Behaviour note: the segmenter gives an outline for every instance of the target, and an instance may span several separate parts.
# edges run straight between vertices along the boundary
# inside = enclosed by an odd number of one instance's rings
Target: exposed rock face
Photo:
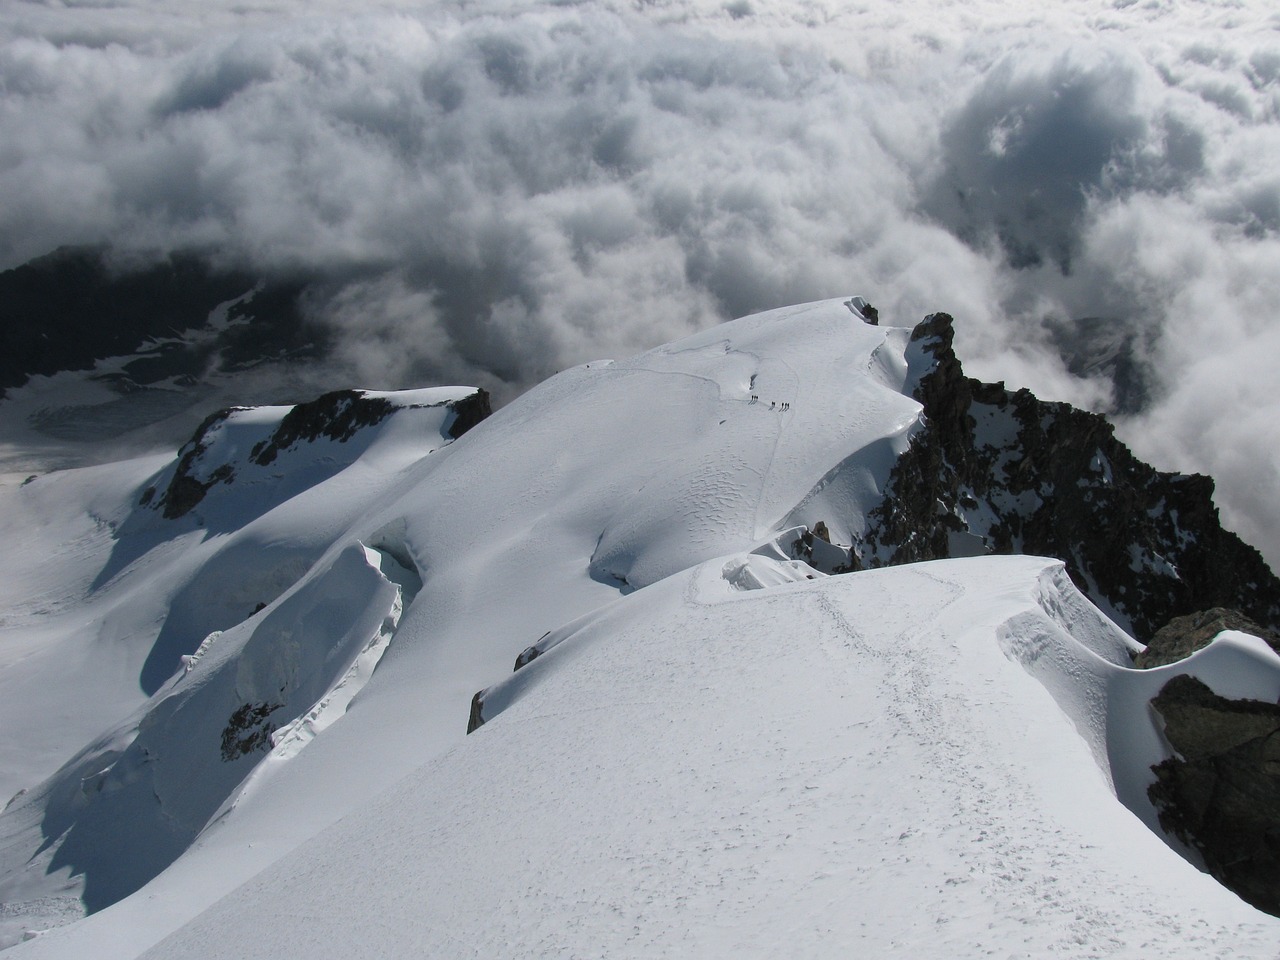
[[[312,401],[296,405],[285,416],[271,437],[254,445],[249,458],[258,465],[265,466],[273,463],[279,452],[299,442],[310,442],[323,438],[345,443],[362,428],[380,423],[397,408],[385,397],[371,396],[355,389],[329,392]]]
[[[180,452],[179,462],[169,485],[156,503],[166,519],[176,519],[185,515],[203,500],[209,489],[219,483],[228,483],[234,478],[234,470],[230,464],[222,464],[213,469],[203,480],[196,477],[196,465],[207,450],[209,436],[214,427],[226,420],[237,408],[230,408],[215,412],[205,419],[197,429],[193,437]],[[154,496],[154,488],[148,488],[143,495],[142,505],[150,505]]]
[[[1170,680],[1150,703],[1164,721],[1164,735],[1177,754],[1152,768],[1158,780],[1147,791],[1165,829],[1199,853],[1210,873],[1253,905],[1280,916],[1280,705],[1253,700],[1231,700],[1219,696],[1193,676],[1181,675]],[[1181,660],[1208,644],[1223,630],[1236,630],[1260,637],[1280,653],[1280,636],[1231,609],[1217,608],[1174,619],[1154,635],[1146,649],[1135,658],[1135,667],[1154,667]]]
[[[469,735],[485,723],[482,713],[484,689],[475,693],[471,702],[469,715],[466,733]]]
[[[270,721],[270,715],[283,704],[260,702],[244,704],[233,713],[221,734],[220,755],[223,762],[231,762],[244,755],[270,749],[270,738],[275,728]]]
[[[271,466],[281,453],[299,444],[326,441],[346,443],[364,429],[379,424],[399,409],[412,409],[422,404],[397,404],[387,397],[369,394],[357,389],[329,392],[314,400],[291,407],[270,434],[254,444],[245,461],[211,463],[208,454],[216,432],[239,407],[218,411],[205,419],[179,454],[179,461],[168,484],[158,497],[155,487],[149,487],[142,495],[139,506],[159,508],[166,519],[177,519],[190,513],[218,483],[231,483],[246,463],[262,467]],[[441,404],[452,410],[455,415],[448,428],[448,435],[455,440],[492,413],[488,391],[478,390],[468,396]]]
[[[1145,650],[1135,656],[1134,665],[1140,668],[1148,668],[1172,663],[1185,658],[1208,644],[1220,633],[1226,630],[1235,630],[1262,638],[1280,654],[1280,633],[1262,627],[1236,610],[1219,607],[1173,619],[1152,636]]]
[[[546,652],[549,647],[546,643],[551,636],[551,631],[547,631],[533,644],[525,648],[518,654],[513,668],[513,672],[521,669]],[[552,646],[557,641],[552,641]]]
[[[1158,779],[1148,790],[1164,828],[1200,853],[1209,873],[1257,908],[1280,916],[1280,705],[1252,700],[1231,700],[1220,697],[1198,679],[1182,674],[1169,681],[1151,704],[1164,720],[1166,738],[1179,755],[1152,767]]]
[[[451,404],[456,416],[448,430],[449,436],[455,439],[460,437],[492,414],[491,398],[489,392],[483,389],[477,389],[475,393]]]
[[[828,526],[824,521],[818,520],[811,529],[807,527],[802,529],[799,535],[789,546],[789,554],[792,559],[801,560],[823,573],[836,574],[851,572],[861,569],[857,553],[852,549],[832,543]]]
[[[1213,607],[1232,607],[1265,625],[1280,625],[1280,584],[1256,550],[1222,528],[1212,500],[1213,482],[1207,476],[1160,473],[1133,456],[1104,418],[1061,403],[1043,403],[1026,390],[1012,391],[965,377],[952,348],[952,317],[935,313],[915,328],[911,345],[933,363],[914,393],[924,407],[924,424],[892,471],[883,503],[871,512],[865,536],[854,548],[864,568],[976,553],[1024,553],[1059,557],[1081,591],[1126,619],[1140,640],[1176,616]]]

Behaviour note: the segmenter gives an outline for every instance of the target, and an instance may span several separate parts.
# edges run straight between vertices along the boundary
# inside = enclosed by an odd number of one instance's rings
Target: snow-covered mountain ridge
[[[1223,698],[1278,699],[1280,659],[1262,640],[1229,633],[1181,663],[1137,671],[1129,657],[1142,646],[1085,599],[1080,587],[1129,625],[1143,608],[1086,548],[1066,560],[974,557],[927,565],[913,549],[966,555],[1029,546],[1049,489],[1017,467],[1017,401],[972,387],[977,402],[951,410],[990,474],[984,486],[940,431],[939,381],[962,382],[940,318],[913,328],[874,325],[857,297],[752,315],[625,361],[589,363],[559,375],[460,435],[482,413],[483,397],[465,387],[397,394],[338,393],[301,407],[231,411],[209,419],[176,460],[52,474],[4,491],[6,523],[33,543],[71,525],[52,506],[92,503],[101,523],[74,556],[42,560],[44,572],[77,570],[78,587],[37,608],[12,600],[3,685],[111,686],[91,745],[12,802],[0,821],[0,917],[11,940],[86,905],[94,915],[16,948],[25,956],[136,956],[166,937],[154,956],[530,955],[665,955],[692,951],[829,954],[832,946],[889,956],[908,943],[974,957],[994,948],[1144,956],[1153,943],[1175,955],[1270,955],[1280,941],[1280,925],[1245,906],[1167,847],[1146,790],[1171,750],[1147,704],[1173,676],[1190,669]],[[1172,579],[1208,538],[1181,510],[1172,531],[1181,555],[1156,538],[1139,542],[1133,566]],[[21,730],[59,724],[30,694],[0,706]],[[1122,891],[1162,891],[1168,910],[1116,910]],[[1117,455],[1096,432],[1085,436],[1111,468],[1094,467],[1090,489],[1119,474]],[[133,667],[133,703],[125,682],[98,677],[93,665],[120,660]],[[88,740],[67,723],[61,757]],[[465,737],[475,691],[481,728]],[[829,578],[826,571],[906,562]]]
[[[505,708],[472,736],[238,889],[145,955],[157,958],[374,957],[411,950],[434,956],[828,956],[834,949],[874,957],[953,955],[1270,956],[1280,929],[1182,861],[1114,799],[1107,762],[1140,761],[1150,728],[1107,745],[1104,730],[1133,716],[1102,717],[1101,704],[1138,704],[1162,679],[1111,662],[1126,657],[1124,637],[1080,599],[1057,565],[1031,557],[927,563],[744,592],[723,575],[738,560],[708,562],[623,598],[504,685]],[[1224,642],[1199,664],[1217,683],[1271,654]],[[1029,670],[1055,688],[1064,716]]]
[[[157,508],[168,519],[178,519],[193,510],[216,484],[231,484],[241,472],[272,467],[267,484],[259,476],[258,485],[269,486],[277,503],[290,498],[291,487],[301,489],[317,483],[316,468],[333,474],[356,460],[376,434],[369,429],[400,410],[442,406],[452,415],[441,429],[448,438],[456,439],[491,413],[489,397],[482,389],[460,397],[441,397],[438,391],[429,389],[385,394],[353,390],[335,391],[290,408],[234,408],[213,413],[199,427],[189,443],[183,447],[174,466],[144,490],[139,505]],[[310,455],[305,463],[275,464],[278,458],[296,447]],[[341,458],[334,457],[332,445],[319,440],[343,444],[358,437]],[[243,509],[242,497],[236,496],[238,508]]]

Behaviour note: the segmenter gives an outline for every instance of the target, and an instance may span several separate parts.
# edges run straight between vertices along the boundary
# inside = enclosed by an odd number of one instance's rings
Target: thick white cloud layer
[[[259,269],[322,273],[309,306],[339,332],[334,377],[376,387],[443,381],[482,383],[505,399],[565,365],[634,351],[731,316],[797,301],[861,292],[897,323],[943,308],[958,317],[960,346],[969,371],[1105,410],[1110,384],[1071,378],[1050,348],[1044,320],[1103,317],[1132,339],[1149,398],[1122,426],[1121,436],[1160,468],[1213,473],[1227,522],[1280,562],[1280,405],[1271,368],[1280,351],[1280,19],[1260,3],[1069,0],[1052,4],[771,2],[402,4],[275,0],[234,11],[176,0],[54,5],[14,0],[0,11],[0,267],[11,267],[66,243],[104,242],[142,258],[193,246]]]

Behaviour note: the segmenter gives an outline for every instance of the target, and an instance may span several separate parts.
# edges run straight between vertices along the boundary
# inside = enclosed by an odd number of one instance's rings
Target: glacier
[[[456,437],[450,428],[473,391],[464,387],[379,395],[388,413],[349,438],[282,435],[289,407],[232,412],[192,441],[187,462],[208,490],[173,517],[158,503],[183,461],[154,457],[55,473],[0,487],[0,522],[19,548],[3,558],[5,618],[0,650],[5,790],[20,790],[0,817],[0,931],[16,957],[265,957],[498,956],[859,955],[1275,956],[1280,921],[1253,909],[1196,867],[1194,854],[1163,835],[1144,791],[1169,750],[1147,703],[1171,675],[1191,670],[1223,696],[1280,699],[1280,659],[1262,640],[1227,633],[1187,661],[1140,672],[1129,659],[1142,645],[1085,596],[1056,558],[975,556],[833,575],[794,553],[799,530],[851,545],[885,494],[893,467],[925,425],[915,390],[929,365],[907,326],[869,324],[863,300],[841,298],[748,316],[622,361],[593,361],[560,373]],[[273,436],[283,445],[268,464],[254,459]]]

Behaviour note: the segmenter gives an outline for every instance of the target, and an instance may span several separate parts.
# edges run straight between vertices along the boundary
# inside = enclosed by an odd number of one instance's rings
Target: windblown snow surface
[[[1260,640],[1228,633],[1186,662],[1143,672],[1128,666],[1135,643],[1077,592],[1055,559],[982,557],[826,577],[786,554],[796,526],[824,521],[847,544],[919,420],[912,390],[923,370],[908,328],[867,326],[855,298],[749,316],[623,362],[593,362],[556,376],[451,443],[407,429],[409,408],[377,427],[352,464],[284,498],[218,485],[200,517],[167,522],[130,503],[169,466],[153,462],[65,473],[4,490],[6,522],[41,543],[28,501],[77,515],[126,474],[138,478],[71,560],[34,560],[60,588],[40,610],[21,606],[3,644],[36,652],[6,659],[0,681],[28,669],[4,708],[72,760],[14,800],[0,820],[0,891],[14,958],[51,957],[887,956],[1274,957],[1280,950],[1280,921],[1243,904],[1164,841],[1145,796],[1151,765],[1169,753],[1146,702],[1173,674],[1192,671],[1224,696],[1280,697],[1280,661]],[[114,691],[91,744],[61,703],[40,702],[58,661],[82,692],[100,683]],[[260,551],[295,574],[241,616],[180,598],[223,596],[226,583],[265,582]],[[147,698],[85,665],[118,656],[136,679],[159,647],[171,675]],[[465,735],[471,695],[482,688],[482,727]],[[542,655],[512,674],[514,658],[536,642]],[[83,901],[94,914],[47,932]]]

